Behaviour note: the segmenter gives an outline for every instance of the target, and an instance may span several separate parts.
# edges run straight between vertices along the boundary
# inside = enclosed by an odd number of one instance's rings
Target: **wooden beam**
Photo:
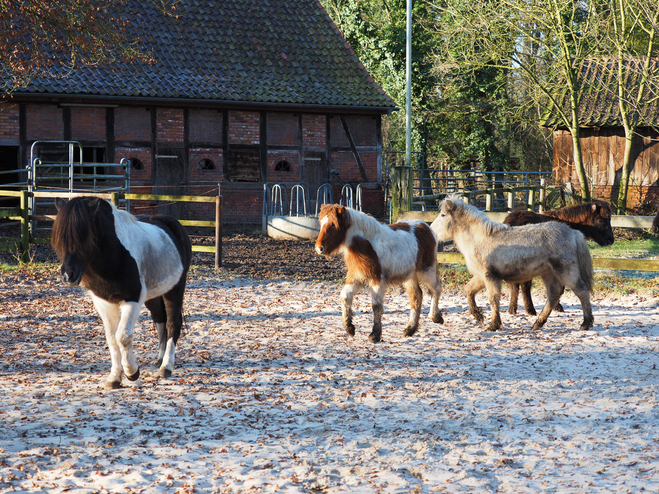
[[[344,116],[339,116],[340,120],[354,156],[358,165],[361,174],[364,181],[368,182],[368,178],[363,164],[360,157],[353,138],[350,131]]]

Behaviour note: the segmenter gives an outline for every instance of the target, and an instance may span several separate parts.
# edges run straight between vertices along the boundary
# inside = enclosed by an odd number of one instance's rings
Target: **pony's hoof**
[[[501,325],[489,325],[486,331],[491,332],[495,332],[501,329]]]
[[[516,315],[517,313],[517,308],[510,306],[508,310],[508,313],[512,315]]]
[[[354,337],[355,335],[355,326],[352,324],[350,324],[345,327],[346,332],[349,336]]]
[[[404,332],[403,335],[407,337],[411,337],[412,336],[416,333],[417,329],[416,327],[407,327]]]
[[[556,312],[563,313],[565,312],[564,309],[560,303],[559,302],[553,310]]]
[[[591,329],[592,325],[592,323],[585,322],[580,326],[580,330],[583,331],[587,331]]]
[[[168,378],[171,377],[172,373],[172,371],[166,368],[162,369],[160,369],[159,374],[160,376],[164,378]]]
[[[373,343],[377,343],[381,341],[381,336],[380,334],[372,333],[369,336],[369,341]]]
[[[538,315],[537,314],[537,310],[536,312],[535,308],[527,308],[526,311],[527,315],[534,316]]]
[[[540,323],[537,321],[536,321],[531,329],[531,331],[536,331],[541,329],[544,325],[544,323]]]
[[[135,381],[139,379],[140,375],[140,368],[138,367],[137,371],[132,375],[126,375],[127,379],[131,381]]]
[[[441,312],[439,313],[431,318],[431,319],[434,323],[443,324],[444,322],[443,316],[442,316]]]
[[[120,389],[122,388],[121,382],[119,381],[107,381],[105,384],[105,389],[111,390]]]

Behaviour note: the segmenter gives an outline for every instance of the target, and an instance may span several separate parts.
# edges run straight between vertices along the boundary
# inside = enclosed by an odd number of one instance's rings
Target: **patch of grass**
[[[651,237],[632,239],[623,239],[617,238],[611,246],[605,247],[600,246],[593,242],[588,242],[591,253],[593,257],[604,258],[616,258],[643,259],[659,257],[659,237]]]

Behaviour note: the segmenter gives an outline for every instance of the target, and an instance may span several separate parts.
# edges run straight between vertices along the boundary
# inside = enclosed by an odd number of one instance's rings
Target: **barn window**
[[[198,170],[213,170],[215,169],[215,165],[213,161],[209,159],[205,158],[205,159],[200,160],[197,165]]]
[[[280,160],[275,164],[274,169],[276,171],[281,171],[290,172],[291,170],[291,164],[286,160]]]
[[[227,154],[226,175],[228,180],[234,182],[259,182],[261,179],[261,170],[260,149],[230,149]]]
[[[130,162],[130,166],[131,170],[144,170],[144,166],[143,164],[139,159],[135,158],[130,158],[129,160]]]

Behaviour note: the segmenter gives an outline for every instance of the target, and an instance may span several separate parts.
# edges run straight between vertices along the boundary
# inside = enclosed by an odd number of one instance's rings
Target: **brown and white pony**
[[[467,267],[473,277],[465,288],[471,314],[481,323],[484,319],[482,311],[476,304],[475,295],[486,287],[492,311],[492,319],[488,330],[493,331],[501,328],[499,307],[502,281],[510,283],[523,283],[537,277],[541,277],[547,290],[547,303],[533,325],[534,330],[543,326],[566,286],[572,289],[581,302],[584,318],[581,329],[588,330],[593,322],[590,292],[593,286],[593,269],[591,256],[583,234],[557,221],[513,227],[492,221],[476,208],[466,203],[458,195],[450,195],[441,203],[439,214],[431,226],[439,241],[453,240],[457,248],[464,256]]]
[[[430,317],[434,323],[444,323],[438,304],[441,291],[441,282],[438,275],[436,238],[426,223],[415,220],[386,225],[366,214],[334,204],[322,206],[319,214],[320,232],[316,242],[316,252],[327,257],[336,254],[343,254],[347,270],[346,284],[341,292],[342,319],[346,332],[351,336],[355,336],[355,328],[352,322],[352,298],[365,286],[370,287],[373,312],[373,328],[368,340],[375,343],[381,341],[383,301],[388,284],[401,284],[406,288],[410,301],[410,311],[409,322],[404,332],[404,336],[412,336],[417,332],[422,305],[423,293],[420,284],[426,285],[432,295]]]
[[[614,241],[614,236],[611,224],[612,210],[608,203],[601,201],[592,202],[544,212],[542,214],[531,211],[523,210],[514,211],[507,215],[502,223],[515,226],[553,221],[559,221],[583,233],[586,239],[591,240],[602,246],[612,245]],[[531,293],[532,281],[521,284],[522,296],[526,312],[530,315],[536,315]],[[517,314],[518,298],[520,284],[510,284],[510,293],[509,314]],[[559,302],[554,309],[558,312],[564,312]]]

